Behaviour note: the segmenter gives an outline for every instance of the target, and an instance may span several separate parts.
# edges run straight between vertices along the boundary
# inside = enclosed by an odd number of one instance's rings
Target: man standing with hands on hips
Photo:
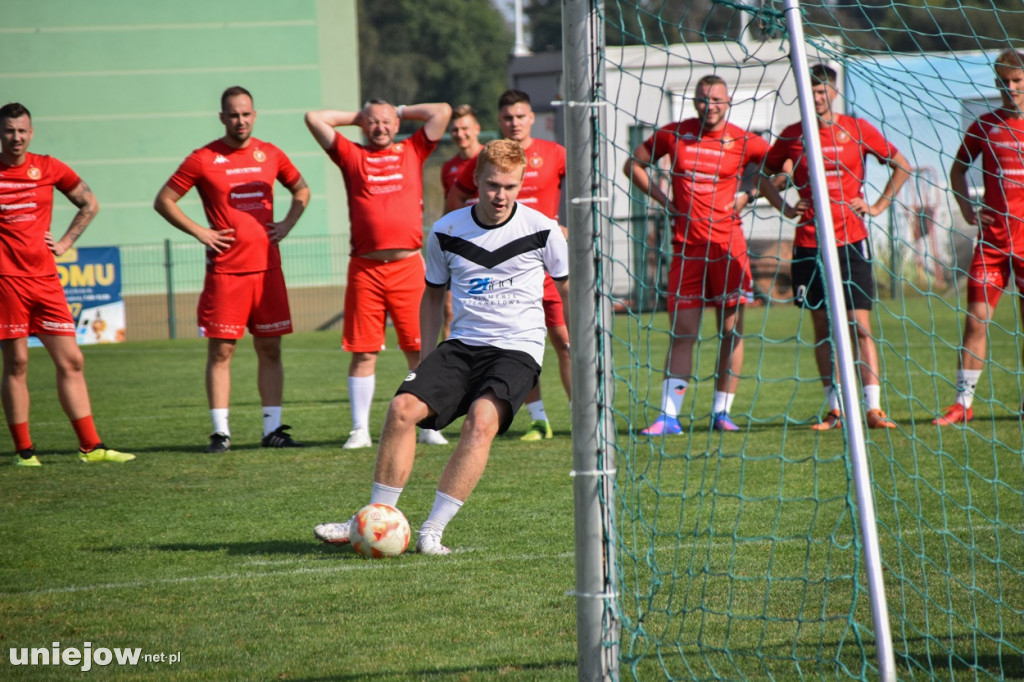
[[[129,462],[136,456],[107,448],[97,434],[92,415],[90,400],[83,369],[84,359],[76,339],[76,330],[59,277],[54,257],[66,252],[96,216],[100,206],[91,189],[70,167],[52,157],[28,152],[34,133],[30,112],[18,102],[0,106],[0,348],[2,352],[2,405],[15,447],[15,466],[41,467],[29,432],[28,335],[35,334],[55,362],[57,395],[79,441],[79,459],[84,462]],[[54,188],[64,194],[78,209],[64,235],[56,240],[50,231]]]
[[[197,312],[200,333],[208,339],[206,386],[213,430],[206,452],[221,453],[230,450],[229,406],[231,386],[230,366],[237,344],[248,326],[258,361],[258,387],[262,403],[263,447],[299,447],[281,423],[284,372],[281,357],[281,336],[293,332],[278,243],[289,234],[307,205],[311,193],[300,173],[282,151],[271,144],[251,136],[256,117],[251,94],[238,85],[222,92],[220,119],[226,134],[190,154],[159,192],[153,208],[172,225],[206,246],[207,270]],[[177,202],[194,186],[199,191],[209,227],[197,223],[180,209]],[[274,222],[273,187],[279,180],[293,197],[285,219]]]

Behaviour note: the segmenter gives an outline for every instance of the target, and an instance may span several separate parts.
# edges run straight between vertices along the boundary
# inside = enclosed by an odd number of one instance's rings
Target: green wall
[[[305,110],[329,107],[352,109],[359,106],[358,55],[355,0],[253,0],[235,4],[220,0],[181,0],[168,4],[139,0],[4,0],[0,18],[0,102],[20,101],[31,110],[36,134],[30,151],[54,155],[72,166],[93,188],[102,210],[78,245],[118,245],[193,240],[164,222],[151,208],[156,193],[188,152],[224,134],[217,117],[220,93],[227,87],[239,84],[253,92],[258,118],[253,134],[282,148],[299,168],[312,189],[313,199],[293,236],[334,236],[347,243],[348,225],[343,186],[337,170],[306,130],[302,118]],[[54,232],[62,233],[73,213],[70,203],[56,201]],[[195,219],[204,221],[198,197],[193,190],[179,204]],[[287,192],[278,185],[278,218],[288,209]],[[336,275],[343,264],[326,264]]]

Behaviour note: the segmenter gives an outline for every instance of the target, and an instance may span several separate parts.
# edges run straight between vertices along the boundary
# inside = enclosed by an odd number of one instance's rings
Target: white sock
[[[228,421],[229,408],[215,408],[210,410],[210,413],[213,426],[213,431],[216,433],[221,433],[230,436]]]
[[[730,411],[732,403],[735,397],[735,394],[716,390],[713,395],[712,414],[724,413],[728,414]]]
[[[447,525],[460,509],[464,502],[456,499],[440,491],[436,491],[434,503],[428,519],[423,523],[419,531],[420,535],[427,534],[440,536]]]
[[[957,402],[961,404],[966,408],[970,408],[972,405],[976,388],[981,376],[982,370],[958,370],[957,375],[957,392],[958,390]]]
[[[828,407],[830,411],[840,411],[840,402],[838,393],[833,385],[827,385],[823,387]]]
[[[263,428],[263,436],[266,436],[275,431],[281,424],[281,418],[282,406],[262,406]]]
[[[876,409],[880,409],[880,385],[876,384],[865,384],[862,389],[864,400],[868,410]]]
[[[546,413],[544,407],[543,400],[539,400],[528,404],[526,406],[528,410],[532,421],[547,421]]]
[[[663,380],[662,393],[662,412],[667,416],[677,418],[681,408],[684,396],[688,383],[685,379],[670,377]]]
[[[384,485],[373,481],[370,502],[371,504],[378,503],[386,504],[397,507],[398,501],[403,489]]]
[[[369,416],[375,389],[375,375],[361,377],[349,376],[348,383],[350,404],[353,426],[353,430],[360,429],[369,430]]]

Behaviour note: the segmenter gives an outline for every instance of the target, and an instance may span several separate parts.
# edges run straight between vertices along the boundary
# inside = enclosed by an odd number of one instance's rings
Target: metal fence
[[[121,246],[122,276],[122,295],[125,302],[127,340],[146,340],[196,336],[195,310],[205,273],[204,249],[194,242],[174,242],[166,240],[159,243],[127,245]],[[340,237],[290,237],[281,244],[282,258],[295,332],[340,328],[347,263],[348,243]]]

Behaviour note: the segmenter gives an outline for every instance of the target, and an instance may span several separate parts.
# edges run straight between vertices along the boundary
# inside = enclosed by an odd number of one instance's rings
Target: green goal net
[[[596,55],[594,150],[602,200],[590,204],[597,229],[598,307],[615,312],[599,330],[599,346],[609,359],[599,378],[614,427],[603,445],[616,474],[608,499],[609,545],[616,578],[606,641],[617,653],[618,676],[637,680],[878,678],[879,664],[847,428],[816,430],[829,407],[814,354],[818,349],[810,314],[793,304],[793,244],[796,226],[760,196],[739,212],[754,281],[754,298],[743,307],[743,363],[729,414],[738,431],[712,429],[722,325],[710,306],[697,326],[692,369],[678,415],[680,434],[644,434],[661,415],[668,347],[679,340],[668,309],[674,217],[653,198],[657,190],[671,193],[675,171],[669,154],[647,165],[652,189],[641,190],[622,171],[635,152],[659,127],[696,116],[694,95],[699,79],[713,73],[727,84],[731,99],[729,122],[774,144],[782,130],[802,119],[783,4],[717,0],[595,0],[591,6],[592,35],[604,36]],[[999,51],[1024,48],[1024,7],[1019,0],[933,0],[853,2],[840,0],[799,5],[809,63],[826,63],[838,73],[836,111],[870,122],[909,161],[910,178],[887,209],[866,219],[877,295],[869,320],[878,358],[880,405],[896,427],[864,430],[896,673],[900,679],[1007,679],[1024,677],[1024,455],[1021,295],[1010,279],[987,331],[986,361],[975,393],[972,422],[943,426],[932,424],[956,398],[957,364],[967,303],[968,270],[978,228],[965,222],[949,186],[950,168],[969,124],[1001,103],[992,63]],[[892,169],[869,158],[863,196],[869,204],[880,196]],[[976,162],[967,173],[970,201],[984,202],[984,174]],[[748,168],[738,183],[741,193],[755,187],[757,170]],[[797,202],[792,181],[783,196]],[[835,333],[823,342],[832,353]]]

